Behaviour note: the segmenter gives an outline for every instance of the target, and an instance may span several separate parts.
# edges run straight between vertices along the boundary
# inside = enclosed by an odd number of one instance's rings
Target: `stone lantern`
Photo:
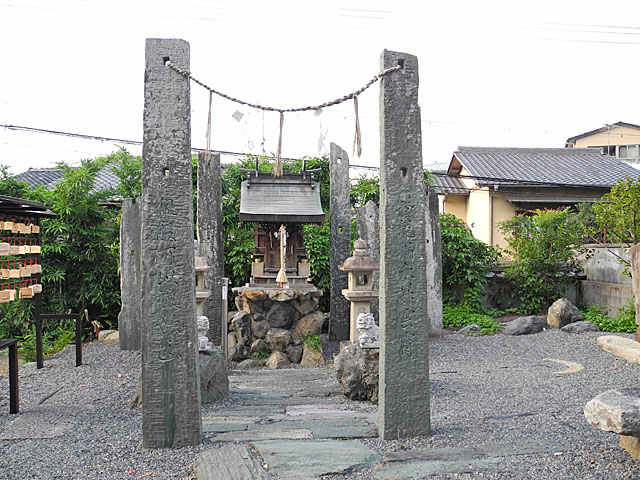
[[[356,324],[358,316],[362,314],[370,314],[370,302],[378,297],[378,292],[373,289],[373,272],[379,270],[379,266],[376,261],[367,255],[365,241],[361,239],[357,239],[354,243],[354,251],[353,256],[349,257],[338,268],[341,270],[348,272],[348,288],[342,290],[342,295],[350,301],[350,343],[358,343],[358,334]]]

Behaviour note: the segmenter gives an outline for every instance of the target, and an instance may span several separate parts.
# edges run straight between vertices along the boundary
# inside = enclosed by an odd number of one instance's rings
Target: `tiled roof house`
[[[445,176],[437,174],[442,211],[456,215],[467,223],[477,238],[489,244],[501,246],[507,245],[498,227],[499,222],[510,219],[517,214],[540,208],[558,208],[564,206],[573,206],[579,203],[596,201],[621,179],[640,177],[640,171],[612,156],[602,154],[599,149],[581,148],[513,148],[459,147],[449,163]],[[454,189],[447,185],[457,181]]]

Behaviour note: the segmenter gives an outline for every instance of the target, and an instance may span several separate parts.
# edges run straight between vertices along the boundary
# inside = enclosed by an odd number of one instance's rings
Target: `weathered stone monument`
[[[418,104],[418,61],[416,56],[384,50],[381,57],[382,70],[399,65],[400,69],[382,78],[380,93],[380,141],[381,145],[380,186],[380,290],[379,294],[380,328],[379,434],[384,440],[430,435],[429,369],[428,352],[429,336],[428,299],[426,253],[426,218],[428,211],[423,172],[420,110]]]
[[[349,302],[341,295],[342,290],[347,288],[347,273],[337,269],[342,261],[350,255],[351,223],[351,213],[349,197],[350,188],[349,179],[349,157],[345,151],[332,142],[330,148],[330,267],[331,283],[329,335],[331,340],[344,340],[349,338]]]
[[[197,191],[197,232],[199,243],[199,253],[206,258],[210,268],[205,274],[205,288],[212,293],[204,303],[203,313],[209,320],[210,324],[208,336],[214,345],[219,345],[221,341],[222,301],[222,279],[224,271],[224,254],[222,228],[222,195],[220,157],[219,153],[200,153],[198,160]]]
[[[166,66],[167,60],[182,68],[189,69],[189,43],[176,39],[146,39],[143,138],[142,193],[141,202],[142,217],[141,262],[142,284],[142,347],[143,446],[147,448],[177,447],[197,444],[202,442],[196,323],[191,154],[190,143],[190,81]]]
[[[630,254],[633,290],[635,298],[635,313],[636,323],[638,326],[635,337],[635,340],[640,342],[640,244],[630,247]]]
[[[368,255],[372,258],[379,264],[380,253],[379,240],[379,210],[375,202],[369,200],[366,204],[358,209],[356,215],[356,237],[362,239],[366,242]],[[372,275],[372,290],[379,290],[379,271],[374,271]],[[374,316],[374,318],[379,319],[378,299],[371,300],[371,312]]]
[[[118,317],[119,343],[121,350],[141,350],[141,304],[140,300],[141,292],[141,275],[140,270],[141,248],[141,219],[140,202],[128,198],[123,201],[121,212],[120,237],[120,276],[121,298],[121,310]]]
[[[426,248],[427,278],[428,292],[427,297],[428,303],[429,333],[430,337],[440,337],[443,332],[443,322],[442,313],[443,309],[442,290],[442,265],[441,242],[438,199],[437,194],[433,188],[425,184],[426,190],[428,208],[426,216],[426,232],[427,237]]]

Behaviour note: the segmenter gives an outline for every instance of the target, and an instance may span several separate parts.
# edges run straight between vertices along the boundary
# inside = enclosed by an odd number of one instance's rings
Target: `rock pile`
[[[268,356],[267,367],[276,368],[291,363],[301,363],[305,349],[303,339],[310,335],[321,335],[326,316],[317,309],[322,290],[269,289],[243,288],[237,291],[238,295],[235,301],[238,311],[229,321],[228,330],[228,349],[230,361],[241,362],[253,354],[262,354]],[[317,363],[317,358],[309,363]]]

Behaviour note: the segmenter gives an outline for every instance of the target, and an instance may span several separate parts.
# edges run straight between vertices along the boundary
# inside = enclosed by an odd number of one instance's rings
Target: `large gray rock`
[[[201,403],[208,404],[220,402],[229,398],[229,389],[228,372],[226,359],[221,350],[218,349],[199,351],[200,382],[201,392]]]
[[[235,344],[229,348],[229,359],[234,362],[240,362],[244,360],[248,357],[249,353],[248,349],[245,345],[241,344]]]
[[[274,304],[266,316],[267,321],[272,328],[290,329],[297,317],[295,309],[288,303],[279,302]]]
[[[271,328],[268,332],[265,338],[265,341],[270,351],[277,351],[284,352],[291,339],[291,332],[288,330],[276,328]]]
[[[268,347],[266,343],[263,339],[258,339],[253,342],[252,343],[250,347],[250,354],[259,353],[264,351],[268,351]]]
[[[550,328],[554,328],[559,329],[571,323],[584,320],[583,316],[581,315],[576,306],[571,303],[567,298],[560,298],[552,304],[550,308],[548,309],[547,322]]]
[[[321,333],[324,322],[324,314],[318,310],[297,320],[292,331],[292,338],[304,338],[310,335],[318,335]]]
[[[258,317],[264,320],[259,321],[256,321],[256,319],[252,320],[251,325],[251,332],[253,337],[257,339],[264,339],[270,327],[268,322],[263,319],[261,315]]]
[[[286,349],[286,354],[289,359],[291,363],[296,363],[294,364],[300,363],[302,356],[304,347],[301,345],[289,345]]]
[[[304,366],[317,365],[324,363],[323,350],[321,346],[312,349],[309,345],[305,344],[303,348],[303,352],[300,364]]]
[[[504,327],[499,332],[506,335],[522,335],[539,333],[548,328],[548,324],[547,324],[544,316],[527,316],[525,317],[520,317],[509,322],[505,323]]]
[[[586,321],[580,321],[571,323],[561,328],[562,331],[568,333],[573,333],[578,334],[590,332],[600,332],[600,328],[592,322]]]
[[[379,363],[379,350],[375,349],[363,349],[358,345],[352,344],[341,351],[334,359],[334,369],[343,394],[348,398],[354,400],[367,400],[377,404],[378,401]]]
[[[464,335],[472,335],[479,332],[483,328],[481,325],[475,324],[471,324],[462,328],[456,332],[456,333]]]
[[[267,358],[265,366],[270,369],[276,369],[290,364],[288,357],[283,352],[279,351],[275,351]]]
[[[640,437],[640,388],[622,388],[607,391],[597,396],[587,403],[584,408],[584,415],[588,422],[593,426],[601,430],[614,432],[619,434]]]
[[[238,343],[246,345],[249,345],[251,338],[251,326],[252,318],[250,314],[243,311],[239,311],[234,317],[231,323],[231,328],[234,332]]]

